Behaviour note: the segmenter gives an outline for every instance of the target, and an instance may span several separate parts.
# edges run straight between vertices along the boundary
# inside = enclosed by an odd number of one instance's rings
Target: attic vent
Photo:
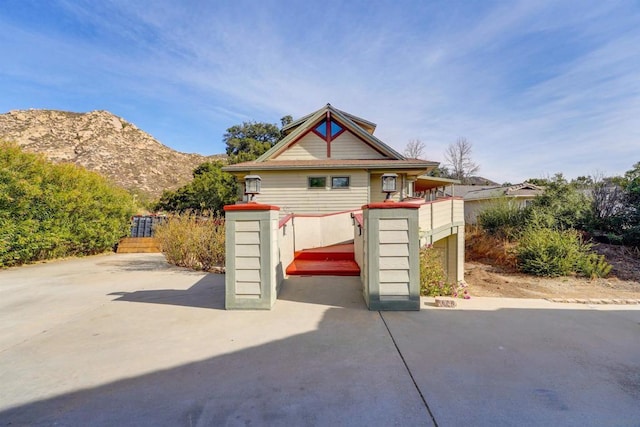
[[[330,120],[329,123],[330,125],[328,130],[327,127],[327,120],[325,119],[314,128],[314,132],[324,139],[329,141],[336,138],[338,136],[344,131],[344,128],[339,124],[333,120]],[[328,138],[326,137],[330,131],[330,137]]]

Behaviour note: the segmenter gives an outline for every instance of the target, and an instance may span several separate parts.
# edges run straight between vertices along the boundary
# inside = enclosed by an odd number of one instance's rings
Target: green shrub
[[[538,216],[537,220],[541,223],[545,223],[548,227],[565,230],[570,229],[584,229],[586,224],[590,221],[591,211],[591,205],[590,201],[583,192],[579,191],[576,185],[571,184],[559,173],[546,181],[544,193],[536,197],[528,211],[531,212],[537,212]]]
[[[444,269],[442,258],[442,252],[429,245],[424,247],[420,251],[420,281],[421,295],[426,296],[451,296],[455,290],[451,284],[446,283],[446,275]]]
[[[515,237],[523,227],[526,220],[526,212],[515,203],[503,198],[494,203],[478,215],[478,224],[486,231],[490,234],[511,239]]]
[[[610,272],[611,266],[605,261],[604,257],[591,253],[591,245],[583,242],[580,234],[574,230],[558,230],[542,227],[528,227],[521,236],[516,249],[516,256],[518,260],[518,268],[523,272],[539,276],[546,276],[550,277],[565,276],[574,273],[582,274],[588,277],[604,277]]]
[[[640,225],[636,225],[638,226],[631,227],[623,232],[622,238],[622,242],[627,246],[633,247],[640,248]]]
[[[577,261],[577,272],[584,276],[592,279],[605,277],[612,271],[612,266],[608,263],[603,255],[599,255],[594,253],[585,254]]]
[[[171,216],[164,222],[155,227],[154,236],[160,241],[162,249],[168,262],[172,264],[197,270],[210,271],[213,267],[225,265],[225,223],[223,219],[214,214],[207,212],[197,215],[191,211]]]
[[[16,144],[0,143],[0,268],[41,260],[67,256],[95,254],[112,248],[122,236],[127,234],[131,215],[134,211],[133,198],[124,190],[113,185],[100,175],[71,164],[53,164],[40,155],[24,153]]]

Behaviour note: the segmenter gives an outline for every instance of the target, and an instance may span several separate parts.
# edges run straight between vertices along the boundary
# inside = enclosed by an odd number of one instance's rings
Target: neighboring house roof
[[[465,201],[489,199],[494,199],[502,197],[512,197],[516,198],[521,197],[534,197],[540,194],[544,191],[544,188],[530,183],[524,183],[515,185],[507,187],[492,187],[469,191],[463,196]],[[456,191],[458,191],[460,187],[456,187]]]
[[[448,196],[464,197],[467,193],[475,191],[496,188],[496,185],[456,185],[454,186],[447,186],[444,193]]]
[[[389,170],[399,169],[407,171],[411,170],[417,174],[422,173],[438,165],[438,162],[416,159],[408,159],[373,135],[376,125],[368,121],[340,110],[328,104],[326,106],[287,125],[284,129],[287,134],[284,138],[256,160],[227,166],[222,169],[231,172],[238,172],[256,170],[311,169],[346,169],[351,168]],[[337,159],[327,158],[311,160],[278,160],[278,156],[287,150],[323,121],[331,119],[337,122],[354,135],[361,141],[380,154],[383,159]]]

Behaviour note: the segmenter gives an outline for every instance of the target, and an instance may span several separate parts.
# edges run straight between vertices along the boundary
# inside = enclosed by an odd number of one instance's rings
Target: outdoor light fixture
[[[386,193],[386,200],[390,200],[391,194],[397,192],[397,174],[393,173],[386,173],[381,176],[382,186],[382,192]]]
[[[252,201],[255,195],[260,193],[261,187],[261,177],[257,175],[249,175],[245,177],[245,189],[244,194],[250,196],[248,201]]]

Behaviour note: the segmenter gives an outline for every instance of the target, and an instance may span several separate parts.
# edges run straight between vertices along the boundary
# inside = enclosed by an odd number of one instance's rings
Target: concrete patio
[[[0,271],[0,425],[168,425],[383,425],[489,425],[640,425],[640,306],[595,306],[551,303],[547,301],[479,298],[458,302],[458,309],[435,308],[424,298],[421,312],[368,312],[361,295],[359,277],[299,277],[287,279],[272,311],[224,311],[224,276],[192,272],[168,266],[159,254],[121,254],[72,259]]]

